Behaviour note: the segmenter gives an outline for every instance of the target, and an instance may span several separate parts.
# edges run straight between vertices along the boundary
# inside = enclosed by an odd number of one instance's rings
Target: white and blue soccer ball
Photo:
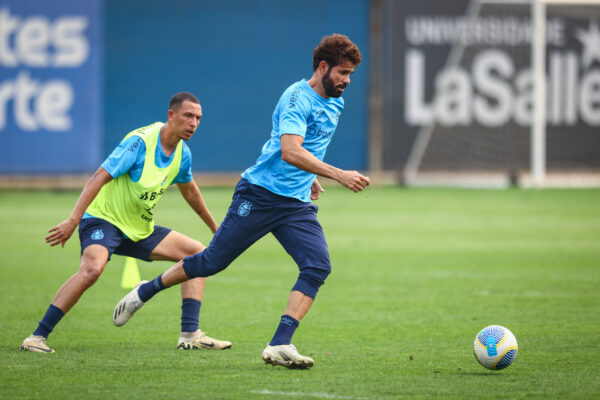
[[[475,357],[480,364],[487,369],[496,370],[504,369],[512,364],[516,358],[518,350],[517,340],[511,331],[502,326],[496,325],[491,325],[481,330],[474,339],[474,353]]]

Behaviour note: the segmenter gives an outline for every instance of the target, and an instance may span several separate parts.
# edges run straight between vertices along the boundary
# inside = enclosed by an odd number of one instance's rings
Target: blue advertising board
[[[0,138],[2,142],[0,149],[0,173],[66,173],[89,172],[98,166],[101,157],[102,97],[101,87],[102,21],[103,4],[101,0],[26,0],[4,0],[0,5]]]
[[[241,172],[255,162],[263,144],[270,138],[272,114],[279,97],[290,84],[312,75],[312,52],[323,36],[337,32],[348,35],[359,47],[363,55],[363,63],[351,77],[353,83],[344,91],[345,110],[324,160],[341,168],[364,169],[367,165],[367,147],[369,59],[369,0],[308,0],[300,2],[272,0],[232,0],[210,1],[163,0],[143,1],[106,0],[105,14],[105,156],[113,149],[127,132],[155,121],[165,121],[170,97],[180,91],[190,91],[199,98],[203,108],[203,119],[194,137],[188,143],[193,153],[193,170],[201,172]]]

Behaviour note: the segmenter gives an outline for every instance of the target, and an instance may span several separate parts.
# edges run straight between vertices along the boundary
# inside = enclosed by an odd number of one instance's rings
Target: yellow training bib
[[[164,125],[161,121],[151,125],[131,131],[124,139],[134,136],[138,136],[145,142],[146,152],[143,169],[140,179],[136,182],[132,182],[128,174],[124,174],[104,185],[96,197],[86,211],[91,215],[108,221],[118,227],[131,241],[139,241],[149,236],[154,229],[153,209],[168,187],[178,174],[180,168],[182,156],[182,145],[181,140],[177,145],[172,162],[167,168],[157,168],[155,160],[156,147],[160,145],[159,138],[160,130]]]

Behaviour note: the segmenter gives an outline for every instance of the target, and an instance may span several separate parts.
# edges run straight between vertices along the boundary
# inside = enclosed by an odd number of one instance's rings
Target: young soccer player
[[[117,326],[125,324],[133,314],[159,291],[192,278],[210,276],[224,269],[237,257],[257,240],[269,232],[273,234],[298,265],[300,271],[299,276],[289,295],[286,309],[272,339],[261,354],[265,363],[303,369],[312,367],[314,363],[312,358],[301,355],[291,343],[292,335],[311,306],[319,289],[331,271],[328,249],[322,228],[316,217],[317,207],[311,204],[311,200],[317,200],[323,190],[316,177],[318,175],[334,179],[354,192],[362,191],[370,182],[368,178],[355,171],[341,170],[323,162],[326,149],[332,138],[344,105],[341,95],[350,82],[350,76],[361,62],[361,55],[356,45],[343,35],[336,34],[324,37],[313,53],[313,72],[312,78],[294,83],[281,96],[273,114],[273,130],[256,163],[244,172],[235,190],[232,203],[224,220],[207,249],[197,254],[187,257],[153,280],[134,289],[117,304],[112,318]]]
[[[203,244],[180,233],[154,224],[154,208],[168,187],[173,183],[177,184],[182,195],[193,210],[198,214],[213,233],[217,231],[218,226],[208,209],[191,173],[191,153],[185,142],[193,136],[202,117],[202,108],[196,97],[185,92],[174,95],[169,104],[167,124],[159,122],[133,131],[127,135],[86,184],[69,218],[50,230],[46,240],[51,246],[64,245],[78,225],[81,245],[81,260],[79,270],[61,286],[34,333],[21,343],[21,350],[49,353],[55,352],[46,344],[48,336],[60,320],[77,302],[86,290],[96,282],[113,253],[133,257],[147,261],[158,260],[178,261],[186,256],[195,254],[206,249]],[[199,315],[205,283],[205,277],[186,281],[181,288],[182,298],[181,331],[177,349],[224,349],[232,347],[230,342],[213,339],[205,335],[199,328]]]

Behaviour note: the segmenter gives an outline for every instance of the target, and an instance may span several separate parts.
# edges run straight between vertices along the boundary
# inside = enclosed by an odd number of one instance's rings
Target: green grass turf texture
[[[483,190],[371,188],[359,194],[331,185],[321,197],[319,216],[329,241],[333,271],[292,340],[302,353],[315,358],[314,368],[303,371],[267,366],[261,361],[261,352],[272,336],[297,275],[297,267],[272,236],[263,238],[220,274],[208,280],[199,325],[212,336],[233,341],[233,348],[226,351],[179,351],[175,349],[180,325],[180,296],[178,287],[159,294],[123,328],[113,327],[111,316],[114,305],[127,291],[119,287],[125,258],[115,255],[102,276],[57,327],[48,342],[57,352],[50,355],[17,351],[21,341],[34,330],[58,288],[78,268],[79,242],[76,232],[64,249],[44,244],[45,232],[68,216],[78,196],[78,192],[0,191],[0,398],[121,399],[195,398],[218,399],[288,398],[343,399],[430,398],[458,399],[473,398],[598,398],[600,394],[600,190]],[[496,323],[510,328],[520,344],[516,362],[503,371],[487,371],[472,356],[473,341],[480,328]],[[209,243],[211,234],[174,189],[169,191],[156,209],[157,222]],[[221,221],[230,201],[233,188],[205,188],[203,194],[216,219]],[[139,263],[142,278],[151,279],[172,265],[166,262]]]

